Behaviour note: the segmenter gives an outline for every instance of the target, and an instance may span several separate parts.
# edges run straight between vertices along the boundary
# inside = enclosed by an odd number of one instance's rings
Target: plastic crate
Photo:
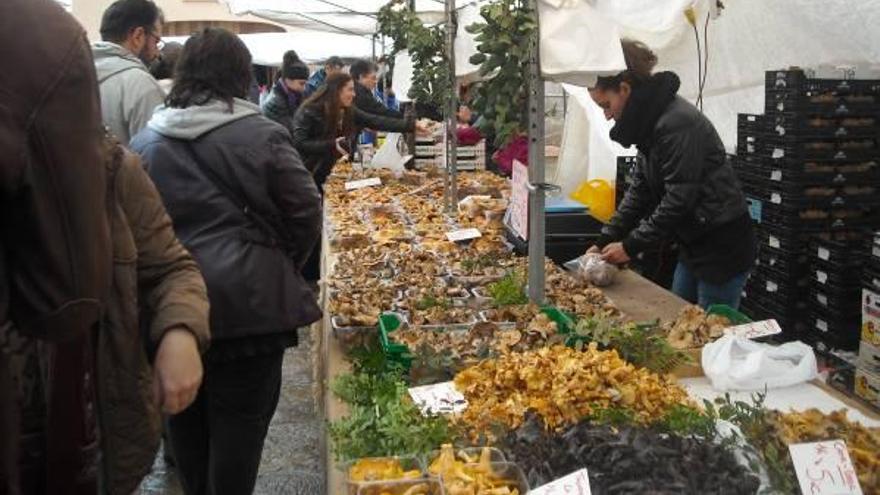
[[[798,239],[799,243],[809,242],[811,235],[836,231],[857,232],[880,221],[880,205],[817,205],[808,203],[792,205],[790,201],[781,205],[749,196],[747,200],[751,217],[766,231],[779,231],[780,235]]]
[[[739,311],[729,306],[722,304],[717,304],[713,305],[710,305],[705,312],[710,315],[715,315],[723,317],[730,321],[732,325],[741,325],[751,323],[753,320]]]
[[[759,250],[756,262],[756,270],[763,270],[768,269],[778,273],[791,274],[798,274],[805,277],[809,274],[810,260],[808,253],[803,251],[799,252],[782,250],[766,249],[762,248]]]
[[[810,302],[817,305],[821,308],[831,308],[836,307],[846,311],[860,311],[860,305],[861,287],[852,288],[847,287],[823,286],[815,282],[810,289]]]
[[[880,184],[880,163],[874,159],[869,160],[849,162],[791,160],[785,161],[778,161],[763,160],[757,163],[747,162],[737,171],[738,175],[746,175],[754,184],[775,183],[804,184],[832,184],[836,185],[859,184]]]
[[[880,152],[880,141],[875,137],[821,138],[808,139],[792,136],[785,137],[773,136],[767,139],[760,151],[761,155],[774,161],[789,158],[844,161],[865,160],[875,159]]]
[[[872,136],[876,137],[880,132],[880,118],[877,111],[872,109],[861,114],[842,115],[826,115],[819,113],[779,113],[768,115],[764,123],[770,136],[782,138],[789,136],[804,137],[837,138]]]
[[[852,268],[858,269],[865,263],[867,251],[865,241],[861,240],[846,242],[836,241],[816,238],[812,240],[811,251],[811,256],[817,266],[826,267],[831,270],[837,271]],[[865,239],[869,236],[868,232],[865,232]]]

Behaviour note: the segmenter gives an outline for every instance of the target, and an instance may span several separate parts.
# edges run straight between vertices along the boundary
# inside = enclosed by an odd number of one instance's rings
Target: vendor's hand
[[[195,336],[188,330],[181,328],[175,328],[167,331],[160,342],[154,365],[153,388],[154,401],[165,414],[176,414],[186,409],[195,399],[202,381],[203,373],[202,361]]]
[[[429,136],[432,132],[430,127],[428,123],[424,121],[417,120],[415,123],[415,133],[420,136]]]
[[[621,242],[616,242],[607,245],[602,251],[602,259],[607,262],[617,265],[621,265],[630,262],[630,257],[626,252]]]
[[[587,250],[585,254],[600,254],[601,252],[601,248],[597,245],[593,245]]]

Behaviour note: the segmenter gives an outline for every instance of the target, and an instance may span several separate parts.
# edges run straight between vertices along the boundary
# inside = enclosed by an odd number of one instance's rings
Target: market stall
[[[682,322],[687,303],[629,270],[620,271],[612,284],[600,289],[548,263],[547,309],[530,308],[524,295],[525,259],[513,257],[501,237],[501,219],[509,193],[507,181],[487,173],[460,173],[457,184],[464,200],[452,216],[443,212],[443,180],[426,172],[405,172],[400,177],[381,169],[356,170],[348,164],[340,164],[327,184],[323,300],[325,315],[322,325],[324,405],[331,432],[326,448],[328,493],[346,493],[347,480],[358,452],[378,452],[375,445],[362,445],[352,440],[362,435],[366,442],[380,443],[372,429],[350,431],[362,418],[352,416],[349,404],[338,399],[338,394],[357,394],[348,361],[364,362],[356,355],[361,345],[377,345],[381,356],[410,366],[410,386],[455,380],[456,386],[477,387],[468,398],[472,412],[458,412],[469,433],[458,441],[480,443],[479,438],[494,428],[483,422],[489,406],[480,401],[502,386],[485,380],[494,375],[485,366],[522,368],[529,359],[547,360],[551,370],[585,354],[623,368],[622,388],[633,387],[635,395],[652,394],[653,409],[634,408],[634,413],[654,420],[664,415],[664,407],[724,398],[693,365],[683,366],[667,347],[656,347],[658,354],[670,356],[671,362],[638,354],[630,341],[610,339],[602,348],[618,349],[612,354],[593,347],[604,340],[599,334],[605,318],[636,322]],[[880,416],[816,380],[791,387],[769,390],[762,405],[753,411],[797,411],[802,415],[769,417],[768,424],[777,425],[790,421],[812,423],[819,432],[827,420],[839,428],[878,427]],[[564,409],[539,409],[559,427],[581,428],[589,438],[604,438],[600,426],[569,422],[599,406],[578,402],[579,394],[602,393],[588,389],[571,395],[576,412],[554,416]],[[432,339],[426,336],[455,333],[472,336],[476,331],[491,344],[485,355],[469,354],[473,340]],[[407,425],[427,439],[453,439],[445,422]],[[509,434],[520,434],[537,420],[510,412]],[[509,438],[505,445],[524,467],[530,462]],[[451,241],[465,229],[476,229],[481,237]],[[405,454],[409,447],[390,443],[386,453]],[[456,360],[442,359],[443,346],[457,351]],[[706,455],[727,455],[699,443],[687,447],[708,449]],[[667,371],[687,378],[677,381],[651,369]],[[633,438],[651,439],[634,424]],[[748,402],[750,393],[740,393],[731,400]],[[618,353],[641,365],[636,368],[617,357]],[[849,413],[847,419],[831,414],[840,408]],[[410,347],[403,353],[394,352],[395,343]],[[652,327],[664,338],[672,338],[659,326]],[[547,472],[534,479],[543,479],[560,473]],[[657,345],[655,340],[639,341],[639,345]],[[788,441],[822,438],[818,434]],[[738,470],[730,476],[747,476]],[[563,331],[574,332],[557,338]]]

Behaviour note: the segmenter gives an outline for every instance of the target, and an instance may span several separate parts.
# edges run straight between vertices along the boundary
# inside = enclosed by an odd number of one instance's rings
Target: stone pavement
[[[319,364],[319,340],[311,337],[309,329],[300,329],[300,347],[287,350],[283,365],[281,393],[277,410],[270,425],[265,444],[255,492],[256,495],[324,495],[324,467],[321,455],[321,436],[324,425],[318,405],[317,368]],[[160,453],[155,463],[153,473],[144,481],[138,493],[142,495],[184,495],[176,476],[165,464]],[[315,324],[313,331],[318,333],[320,326]]]

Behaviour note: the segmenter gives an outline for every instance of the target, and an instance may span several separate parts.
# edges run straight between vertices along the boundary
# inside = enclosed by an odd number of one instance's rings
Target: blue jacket
[[[308,80],[303,94],[304,99],[309,97],[313,93],[324,84],[326,77],[326,73],[325,69],[321,68],[316,71]]]

